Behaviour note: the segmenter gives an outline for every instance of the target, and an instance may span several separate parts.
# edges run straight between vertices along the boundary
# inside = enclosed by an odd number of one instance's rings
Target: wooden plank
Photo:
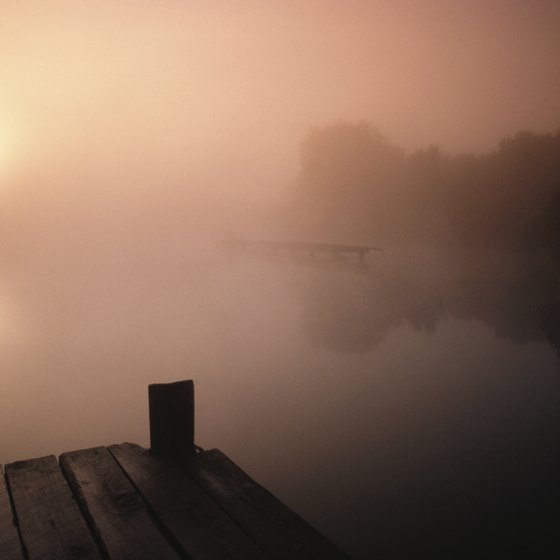
[[[350,558],[264,488],[254,481],[234,463],[218,450],[209,450],[196,455],[189,468],[192,476],[249,535],[274,559],[323,560],[346,559]]]
[[[23,560],[23,554],[20,539],[17,530],[6,484],[1,464],[0,467],[0,558],[3,560]]]
[[[192,380],[163,384],[153,384],[149,386],[150,448],[154,453],[181,458],[189,457],[194,454],[194,388]]]
[[[263,559],[268,558],[255,544],[190,477],[187,472],[171,459],[154,455],[139,446],[132,444],[109,446],[109,449],[151,508],[153,513],[168,530],[182,550],[193,560],[250,559]]]
[[[29,560],[95,560],[100,559],[101,555],[54,456],[40,458],[12,463],[6,466],[6,473],[14,505],[23,544]]]
[[[65,453],[60,458],[60,464],[79,504],[90,522],[90,526],[104,550],[112,560],[130,559],[139,560],[176,560],[180,558],[155,525],[142,498],[107,449],[103,447],[94,448]]]

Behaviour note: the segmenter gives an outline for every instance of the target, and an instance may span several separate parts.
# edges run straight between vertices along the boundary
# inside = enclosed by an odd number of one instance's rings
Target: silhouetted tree
[[[451,157],[434,146],[407,155],[404,150],[392,144],[372,125],[362,121],[357,123],[342,122],[311,130],[301,146],[301,167],[296,198],[302,223],[316,235],[337,239],[357,238],[366,242],[370,239],[380,242],[425,242],[472,247],[484,246],[517,251],[551,249],[556,242],[558,203],[554,197],[560,190],[560,133],[540,135],[524,131],[503,140],[496,151],[482,155],[464,154]],[[536,224],[543,219],[546,225],[539,229]]]
[[[301,146],[301,171],[298,183],[299,189],[299,203],[303,206],[305,220],[312,228],[325,234],[332,233],[342,237],[365,236],[380,231],[380,220],[386,228],[390,223],[385,220],[387,209],[395,204],[394,189],[401,182],[405,169],[403,150],[391,144],[376,128],[365,122],[352,123],[340,122],[326,127],[312,129]]]

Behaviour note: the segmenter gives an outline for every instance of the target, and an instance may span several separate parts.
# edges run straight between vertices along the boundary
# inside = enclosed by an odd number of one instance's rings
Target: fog
[[[490,536],[490,551],[532,551],[535,558],[552,537],[560,490],[556,477],[560,463],[559,431],[560,277],[560,6],[555,2],[334,1],[284,2],[54,2],[0,2],[0,227],[2,256],[0,278],[0,463],[121,441],[148,445],[147,384],[194,378],[196,390],[196,441],[205,448],[217,446],[355,558],[406,558],[417,553],[470,558]],[[228,251],[216,244],[223,239],[314,242],[379,247],[366,260],[263,250]]]

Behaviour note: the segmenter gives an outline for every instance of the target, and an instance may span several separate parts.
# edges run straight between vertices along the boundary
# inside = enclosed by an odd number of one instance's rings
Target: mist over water
[[[410,554],[412,550],[448,552],[468,537],[467,555],[491,535],[496,546],[516,528],[512,547],[540,544],[531,532],[550,534],[547,524],[558,495],[560,364],[557,350],[540,322],[543,293],[518,298],[523,269],[511,255],[488,254],[482,271],[468,268],[481,263],[480,255],[461,255],[462,271],[450,256],[426,247],[392,248],[369,258],[369,268],[359,270],[337,262],[223,254],[209,240],[188,243],[169,255],[158,251],[135,258],[97,259],[92,267],[78,260],[50,267],[13,270],[3,285],[3,346],[2,462],[126,440],[148,445],[147,383],[193,377],[197,388],[197,442],[204,447],[220,447],[253,475],[357,558],[367,558],[372,550],[389,556]]]
[[[3,3],[0,9],[0,362],[0,463],[99,445],[130,441],[148,446],[147,384],[194,378],[196,394],[196,442],[204,448],[217,447],[356,559],[433,557],[470,558],[489,555],[540,559],[555,536],[560,500],[560,258],[560,8],[556,2],[373,2],[322,0],[302,3],[194,2],[54,2]],[[314,242],[379,247],[362,267],[355,257],[267,251],[223,251],[223,239]]]

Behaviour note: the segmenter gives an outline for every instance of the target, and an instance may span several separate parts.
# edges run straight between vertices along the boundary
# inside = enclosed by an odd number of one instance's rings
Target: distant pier
[[[383,250],[377,247],[356,245],[348,245],[328,243],[296,241],[271,241],[253,240],[234,237],[219,240],[218,246],[222,249],[235,254],[280,255],[287,255],[294,258],[304,258],[313,259],[317,256],[324,255],[336,261],[349,257],[356,257],[356,262],[363,265],[366,261],[366,255],[371,252],[378,252]]]

